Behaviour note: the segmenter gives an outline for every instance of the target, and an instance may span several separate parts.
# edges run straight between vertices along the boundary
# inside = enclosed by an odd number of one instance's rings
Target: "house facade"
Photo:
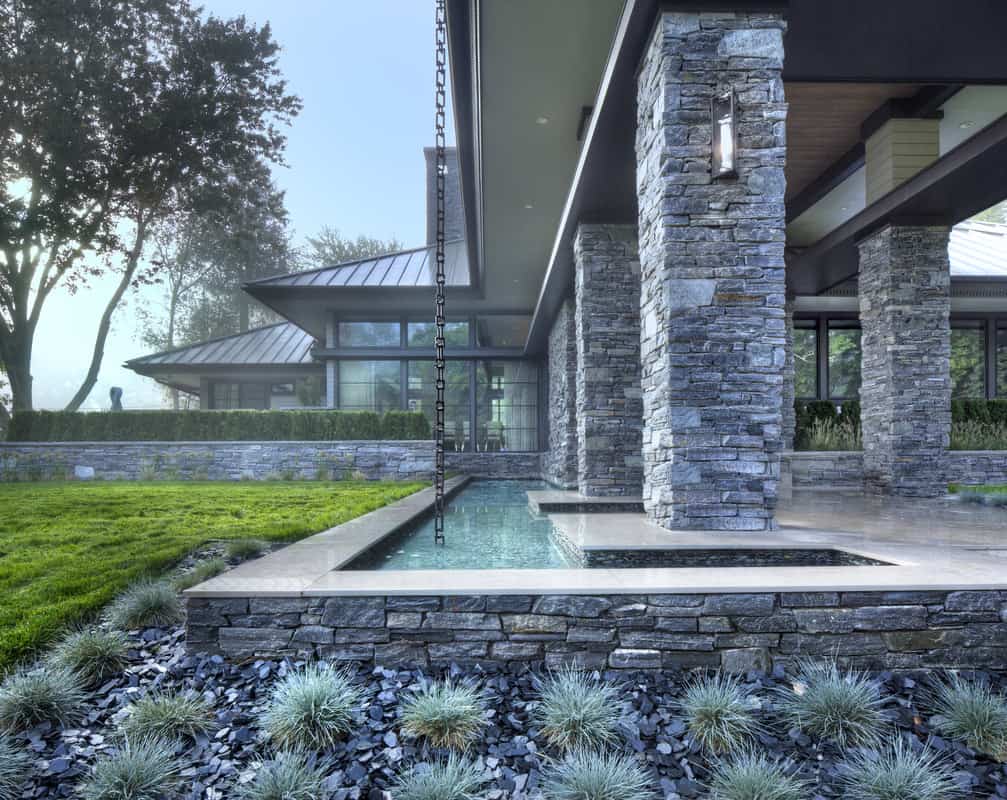
[[[677,2],[597,0],[575,15],[566,2],[448,1],[449,40],[458,146],[449,159],[448,332],[448,443],[457,454],[538,453],[544,478],[589,495],[641,495],[650,518],[668,528],[756,531],[773,528],[784,454],[793,447],[795,399],[861,400],[864,487],[873,492],[932,497],[947,489],[951,398],[1007,397],[1007,238],[1003,226],[971,219],[1007,196],[1007,62],[998,56],[1007,9],[979,0],[945,3],[791,0],[787,2]],[[251,283],[245,290],[290,323],[128,363],[139,372],[199,392],[204,407],[274,407],[297,395],[297,381],[317,380],[319,405],[349,409],[432,408],[432,249],[427,247]]]

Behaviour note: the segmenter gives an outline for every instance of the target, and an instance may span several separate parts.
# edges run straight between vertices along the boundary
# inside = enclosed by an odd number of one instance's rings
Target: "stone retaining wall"
[[[96,479],[121,480],[159,479],[198,480],[328,479],[359,476],[372,480],[430,480],[433,466],[433,443],[428,441],[383,441],[269,442],[108,442],[0,444],[0,481],[61,479],[73,477],[78,467],[91,468]]]
[[[790,464],[793,487],[798,488],[862,488],[864,473],[864,453],[859,451],[798,451],[783,456]],[[994,484],[1007,484],[1007,451],[948,451],[946,458],[947,478],[949,482],[971,485]]]
[[[188,598],[187,644],[191,652],[219,652],[234,658],[293,654],[384,664],[463,662],[545,662],[547,666],[575,663],[593,668],[640,669],[692,666],[722,667],[735,672],[804,656],[836,657],[844,663],[869,669],[898,669],[1003,666],[1007,654],[1007,592],[989,591],[824,592],[808,593],[614,595],[610,596],[407,596],[287,598]]]
[[[542,478],[542,454],[538,452],[449,452],[444,455],[447,470],[479,478],[537,480]]]

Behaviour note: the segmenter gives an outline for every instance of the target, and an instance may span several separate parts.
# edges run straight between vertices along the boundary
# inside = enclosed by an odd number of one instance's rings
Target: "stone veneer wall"
[[[863,433],[865,485],[868,491],[906,496],[936,496],[946,491],[946,457],[951,427],[949,228],[943,227],[886,226],[859,243],[859,286],[862,358],[861,415]]]
[[[544,479],[561,488],[577,489],[578,450],[576,404],[577,366],[577,346],[575,317],[572,300],[567,300],[560,308],[549,335],[548,348],[548,450],[542,454],[542,471]]]
[[[860,451],[800,451],[784,456],[791,466],[794,487],[802,488],[862,488],[864,479],[864,453]],[[1007,484],[1007,451],[948,451],[946,457],[947,481],[969,485]]]
[[[219,652],[234,658],[296,654],[383,664],[465,662],[544,662],[551,667],[570,662],[593,668],[657,669],[678,666],[710,666],[736,671],[790,661],[803,656],[836,657],[843,663],[864,668],[899,669],[1003,666],[1007,654],[1007,592],[985,591],[822,592],[811,593],[683,594],[592,596],[405,596],[281,598],[188,598],[187,646],[191,652]]]
[[[193,480],[225,480],[295,478],[299,479],[340,478],[357,472],[370,480],[431,480],[433,465],[433,443],[429,441],[305,441],[229,442],[124,442],[14,443],[0,444],[0,481],[56,479],[72,477],[77,466],[94,468],[94,478],[115,480],[164,479]]]
[[[642,490],[643,474],[641,447],[643,422],[640,382],[640,268],[635,225],[582,225],[578,228],[574,243],[575,276],[576,412],[579,492],[589,496],[639,495]]]
[[[445,456],[446,469],[451,472],[456,472],[478,478],[537,480],[542,479],[542,452],[447,452]]]
[[[636,153],[642,288],[642,343],[644,414],[645,504],[651,517],[663,527],[758,531],[774,528],[780,469],[783,375],[785,363],[785,196],[786,107],[782,77],[784,19],[776,13],[663,12],[646,49],[639,72]],[[736,92],[738,116],[737,178],[711,178],[711,97],[730,88]]]

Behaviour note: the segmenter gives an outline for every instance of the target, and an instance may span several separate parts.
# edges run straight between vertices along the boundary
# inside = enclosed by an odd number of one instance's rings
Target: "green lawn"
[[[418,483],[330,482],[306,483],[95,483],[0,484],[0,668],[7,667],[36,650],[67,626],[93,615],[134,579],[168,570],[188,553],[211,540],[253,537],[276,541],[293,541],[366,513],[423,487]]]
[[[950,492],[954,493],[969,492],[977,492],[987,494],[1007,494],[1007,485],[965,485],[952,483],[949,487]]]

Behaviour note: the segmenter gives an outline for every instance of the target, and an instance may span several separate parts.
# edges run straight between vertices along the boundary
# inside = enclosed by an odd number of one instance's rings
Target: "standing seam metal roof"
[[[279,365],[315,364],[310,352],[315,344],[315,338],[291,322],[282,322],[237,334],[145,356],[130,360],[127,365],[131,367],[172,366],[191,366],[211,364]]]

